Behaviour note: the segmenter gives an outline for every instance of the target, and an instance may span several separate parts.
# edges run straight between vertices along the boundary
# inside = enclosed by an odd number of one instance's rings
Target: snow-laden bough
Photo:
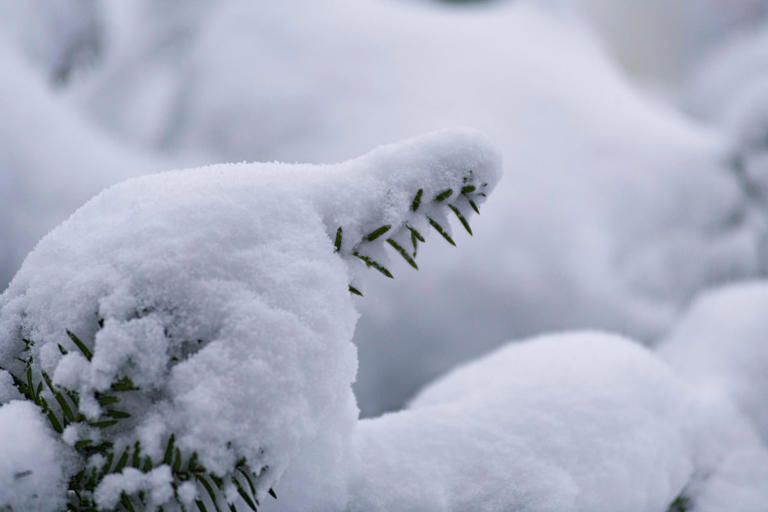
[[[119,183],[96,196],[38,244],[0,300],[0,376],[36,406],[80,462],[63,469],[69,479],[69,507],[192,507],[214,509],[225,502],[255,509],[299,453],[344,444],[358,418],[351,387],[357,368],[356,350],[351,341],[357,317],[352,296],[362,291],[358,276],[368,267],[390,276],[385,249],[415,266],[418,247],[431,227],[452,243],[448,214],[470,231],[468,220],[500,178],[500,158],[481,135],[467,129],[437,132],[379,149],[338,165],[229,164],[151,175]],[[325,491],[331,496],[345,485],[342,475],[325,474]]]

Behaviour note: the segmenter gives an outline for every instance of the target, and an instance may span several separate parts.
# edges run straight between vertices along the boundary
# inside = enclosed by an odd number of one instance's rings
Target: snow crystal
[[[63,509],[66,485],[66,461],[69,456],[64,447],[54,439],[53,432],[37,408],[31,402],[13,401],[0,407],[0,479],[0,509],[7,507],[15,511],[55,512]]]

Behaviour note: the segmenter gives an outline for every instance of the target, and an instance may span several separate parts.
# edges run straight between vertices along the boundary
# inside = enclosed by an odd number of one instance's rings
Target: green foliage
[[[667,511],[668,512],[687,512],[692,509],[692,504],[690,499],[682,494],[681,494],[671,503]]]
[[[47,372],[38,369],[31,354],[34,341],[21,338],[22,346],[16,369],[1,368],[11,375],[16,389],[28,400],[38,406],[53,430],[60,434],[70,425],[78,425],[81,437],[72,445],[79,458],[79,469],[70,479],[67,494],[67,512],[97,512],[94,493],[99,484],[107,475],[119,473],[128,467],[147,473],[165,464],[171,471],[175,500],[181,510],[186,510],[176,490],[185,482],[193,482],[198,490],[195,505],[199,512],[218,511],[237,512],[237,506],[227,501],[224,490],[230,482],[250,511],[257,511],[259,506],[257,488],[254,483],[269,470],[265,465],[256,475],[251,471],[245,458],[240,459],[225,475],[218,475],[208,470],[200,463],[196,452],[186,453],[176,445],[174,433],[167,438],[163,459],[155,460],[143,451],[140,442],[116,441],[117,433],[125,433],[124,423],[130,422],[132,415],[120,405],[131,401],[131,395],[143,391],[127,377],[116,378],[107,392],[95,392],[93,397],[102,408],[101,416],[87,419],[80,411],[80,397],[77,392],[55,385]],[[148,510],[146,491],[139,491],[131,495],[124,493],[114,511],[135,512]],[[87,344],[68,329],[67,334],[77,350],[88,360],[92,359],[93,353]],[[68,350],[60,344],[59,349],[62,354],[69,354]],[[276,499],[274,489],[267,492]]]
[[[409,205],[410,217],[399,226],[383,225],[366,234],[355,244],[344,250],[342,235],[344,231],[342,226],[337,227],[334,242],[334,252],[339,253],[344,257],[354,257],[365,263],[366,267],[376,270],[388,278],[394,277],[386,267],[370,255],[371,251],[367,249],[369,244],[380,239],[383,235],[387,234],[386,243],[414,269],[419,269],[415,259],[417,255],[419,243],[425,243],[425,237],[412,225],[417,215],[423,216],[427,223],[433,228],[450,244],[457,245],[446,228],[437,221],[431,212],[442,209],[452,212],[466,231],[472,236],[473,233],[467,218],[462,212],[460,205],[464,201],[478,215],[477,197],[486,197],[484,190],[489,184],[483,183],[478,186],[473,182],[474,176],[471,169],[463,179],[457,195],[454,188],[448,188],[436,193],[428,208],[424,208],[424,189],[419,187]],[[362,292],[354,286],[349,285],[349,292],[361,296]],[[405,247],[409,238],[412,251]]]

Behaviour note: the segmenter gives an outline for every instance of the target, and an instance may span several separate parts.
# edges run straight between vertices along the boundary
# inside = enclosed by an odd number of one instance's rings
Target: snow
[[[698,406],[693,412],[692,419],[700,426],[695,433],[699,446],[696,456],[698,469],[686,487],[684,495],[690,498],[695,512],[715,512],[725,510],[737,510],[747,512],[762,512],[768,499],[768,451],[753,427],[730,401],[712,393],[705,387],[696,391]]]
[[[631,0],[573,0],[606,43],[606,50],[615,55],[625,68],[642,79],[668,85],[677,81],[684,81],[692,70],[709,51],[735,32],[748,29],[766,19],[768,8],[763,0],[646,0],[642,2]]]
[[[768,446],[768,402],[765,397],[768,392],[768,322],[764,313],[768,304],[768,283],[759,281],[736,284],[713,290],[699,297],[679,321],[667,337],[660,342],[657,353],[674,367],[678,373],[709,393],[724,396],[733,401],[761,435]]]
[[[356,348],[351,342],[357,315],[347,286],[366,266],[351,254],[358,253],[384,264],[384,236],[373,243],[371,233],[383,225],[391,226],[389,239],[399,239],[409,225],[427,234],[425,217],[432,217],[448,229],[445,202],[470,216],[469,196],[482,203],[480,191],[491,192],[500,175],[500,158],[482,135],[470,130],[448,130],[379,148],[359,158],[336,165],[227,164],[156,174],[125,181],[100,193],[39,243],[0,299],[0,367],[24,371],[16,360],[24,347],[21,337],[32,340],[33,367],[50,373],[55,384],[79,392],[81,410],[91,421],[104,417],[94,392],[107,392],[118,379],[127,377],[140,389],[120,404],[132,417],[127,427],[113,427],[118,450],[139,440],[146,454],[159,461],[170,433],[185,453],[196,452],[203,467],[223,476],[244,456],[254,474],[264,473],[267,491],[300,452],[340,446],[356,423],[357,410],[351,388],[357,368]],[[110,475],[96,491],[98,503],[108,507],[119,495],[119,489],[134,490],[156,479],[129,471]],[[319,484],[327,491],[343,485],[326,474]],[[77,348],[68,330],[89,346],[92,356]],[[448,189],[455,191],[443,202],[433,199]],[[424,198],[418,206],[414,201],[416,193]],[[478,192],[458,193],[465,186]],[[344,237],[334,239],[340,226]]]
[[[0,102],[0,130],[3,143],[0,152],[0,273],[0,289],[4,289],[26,255],[41,237],[72,213],[80,204],[106,186],[128,177],[163,167],[167,162],[132,152],[83,121],[73,108],[65,103],[43,84],[31,64],[15,53],[12,47],[0,43],[0,61],[3,65],[3,78],[0,82],[0,96],[15,99]]]
[[[755,275],[760,270],[764,228],[729,165],[730,149],[725,140],[639,92],[607,57],[604,47],[574,10],[554,2],[488,2],[469,9],[438,8],[425,2],[362,0],[357,2],[292,0],[266,5],[234,0],[226,2],[193,2],[182,8],[155,2],[101,2],[95,14],[105,43],[93,68],[79,73],[55,99],[48,90],[31,104],[9,104],[6,119],[36,119],[38,106],[53,103],[52,112],[40,113],[35,139],[11,123],[5,141],[24,152],[9,165],[11,181],[0,185],[10,215],[0,215],[7,280],[36,240],[89,196],[106,185],[150,170],[210,161],[271,160],[325,162],[346,159],[385,141],[449,126],[475,126],[490,136],[504,153],[509,170],[488,210],[473,223],[485,235],[472,242],[447,251],[436,243],[422,251],[422,269],[417,275],[401,265],[391,270],[403,279],[370,283],[357,335],[361,369],[356,391],[365,415],[398,408],[431,378],[508,340],[552,329],[606,328],[650,342],[666,330],[687,302],[701,289],[716,283]],[[29,140],[53,141],[40,155],[29,147]],[[26,81],[7,93],[22,98]],[[173,162],[157,159],[156,149]],[[120,142],[102,141],[105,133]]]
[[[169,502],[173,497],[173,490],[171,486],[172,478],[170,468],[165,464],[147,473],[134,468],[126,468],[119,474],[112,474],[105,476],[95,491],[96,502],[104,509],[113,509],[118,505],[122,492],[131,495],[143,490],[149,490],[149,498],[148,507],[155,506],[161,506]]]
[[[496,185],[499,155],[474,131],[444,132],[393,145],[338,165],[230,164],[150,176],[115,186],[95,198],[39,244],[0,301],[0,366],[18,370],[19,336],[33,338],[34,370],[46,369],[57,385],[81,391],[80,411],[93,420],[106,413],[93,394],[126,375],[141,389],[122,399],[133,418],[104,433],[82,424],[68,426],[58,443],[35,409],[23,403],[7,372],[0,372],[0,430],[25,441],[0,447],[0,497],[15,500],[14,509],[36,509],[31,487],[7,485],[21,460],[45,466],[40,487],[54,497],[73,470],[62,465],[66,448],[85,438],[114,440],[119,450],[139,439],[144,452],[160,461],[171,432],[185,454],[196,449],[208,467],[226,473],[242,454],[251,462],[260,497],[274,484],[281,498],[262,500],[263,510],[642,510],[662,512],[680,492],[697,512],[764,512],[768,497],[768,419],[762,320],[768,293],[761,281],[719,286],[764,275],[768,266],[768,167],[764,28],[727,41],[730,31],[766,15],[763,0],[643,2],[595,0],[478,2],[468,9],[410,0],[290,0],[262,5],[244,0],[186,2],[183,6],[149,0],[64,0],[20,3],[0,0],[0,94],[13,100],[0,103],[0,289],[41,236],[102,188],[149,171],[242,159],[323,162],[343,161],[380,143],[449,126],[477,126],[503,151],[507,171],[480,217],[471,219],[476,239],[468,240],[454,214],[434,198],[450,187],[449,203],[465,218],[473,212],[461,186]],[[96,493],[102,506],[114,504],[122,491],[151,490],[156,504],[170,499],[168,466],[146,473],[130,468],[108,475]],[[632,84],[608,54],[647,80],[684,79],[693,63],[702,63],[687,89],[677,91],[688,112],[678,112]],[[445,226],[455,249],[436,236],[418,250],[418,274],[387,243],[388,239],[411,252],[409,227],[428,232],[427,216]],[[613,330],[659,349],[655,354],[624,338],[593,332],[551,335],[525,341],[531,334],[586,328]],[[188,481],[175,491],[190,509],[200,489]],[[396,414],[360,421],[351,386],[360,365],[355,391],[364,417],[409,406]],[[398,277],[386,280],[353,255],[358,251]],[[65,328],[74,332],[95,352],[91,360],[76,349]],[[416,189],[424,195],[418,213],[410,210]],[[386,235],[369,242],[365,238],[387,225]],[[366,295],[350,299],[348,284]],[[705,62],[701,56],[725,41]]]
[[[63,509],[66,486],[65,465],[71,456],[61,444],[54,439],[53,431],[49,428],[45,419],[31,402],[15,400],[0,406],[0,488],[0,508],[19,511],[53,512]]]
[[[360,377],[356,389],[365,415],[396,409],[431,378],[510,339],[553,329],[608,328],[649,342],[664,332],[696,291],[716,283],[757,273],[760,247],[738,182],[727,170],[728,148],[723,139],[637,92],[605,57],[589,32],[569,17],[515,2],[464,11],[380,10],[371,3],[362,2],[329,19],[317,12],[308,28],[279,9],[269,15],[247,11],[245,4],[232,4],[200,42],[197,60],[201,69],[218,70],[191,81],[189,144],[207,144],[221,154],[301,155],[309,159],[327,158],[365,144],[364,140],[459,121],[486,131],[503,151],[507,171],[488,209],[474,223],[483,236],[454,250],[426,247],[424,270],[393,283],[377,282],[363,305],[356,341],[360,347]],[[238,72],[241,59],[219,59],[223,46],[235,53],[255,49],[248,61],[271,63],[269,79],[225,81],[222,77]],[[246,32],[239,24],[290,27],[274,35],[267,29]],[[237,135],[258,133],[265,149]],[[302,112],[299,120],[277,113]],[[277,46],[265,43],[272,36],[283,42]],[[354,75],[335,72],[352,65]],[[256,66],[241,73],[261,73]]]
[[[351,475],[349,511],[442,511],[461,510],[496,511],[664,511],[679,494],[688,497],[697,512],[721,510],[763,511],[768,495],[764,477],[768,472],[768,453],[748,424],[727,401],[709,399],[705,390],[691,386],[660,358],[635,342],[611,334],[587,332],[548,335],[511,343],[486,356],[458,368],[428,386],[403,411],[361,421],[352,440],[357,463]]]
[[[721,122],[727,118],[734,103],[765,76],[768,64],[768,36],[764,24],[750,31],[738,33],[717,46],[699,65],[690,78],[686,96],[686,106],[695,114],[706,119]]]
[[[504,511],[663,511],[683,488],[695,467],[686,414],[691,406],[681,381],[646,349],[614,335],[588,332],[545,336],[508,345],[451,372],[422,390],[406,410],[361,422],[353,440],[358,459],[350,510],[447,511],[453,510]]]

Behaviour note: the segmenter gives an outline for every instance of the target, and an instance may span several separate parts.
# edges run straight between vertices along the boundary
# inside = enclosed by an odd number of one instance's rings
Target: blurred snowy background
[[[214,162],[252,160],[334,162],[360,154],[379,144],[448,126],[472,126],[485,132],[504,153],[506,175],[480,217],[473,221],[475,240],[459,233],[457,250],[432,241],[420,256],[420,272],[398,267],[394,283],[373,276],[366,287],[356,336],[360,361],[356,391],[363,416],[400,408],[431,379],[511,339],[546,331],[579,328],[606,328],[653,344],[666,335],[688,304],[703,290],[727,282],[760,278],[768,267],[768,0],[475,0],[283,0],[275,2],[192,0],[0,0],[0,287],[4,288],[38,239],[98,191],[129,176]]]

